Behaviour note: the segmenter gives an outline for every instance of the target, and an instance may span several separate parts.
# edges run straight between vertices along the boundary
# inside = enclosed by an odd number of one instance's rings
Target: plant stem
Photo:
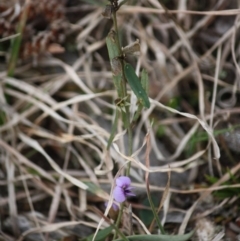
[[[121,54],[122,57],[122,47],[121,49],[119,34],[117,22],[116,11],[113,11],[113,19],[114,29],[116,33],[117,37],[116,39],[117,41],[117,45],[119,49],[119,51]],[[126,80],[124,75],[123,74],[122,87],[124,97],[127,96]],[[123,60],[121,60],[122,64],[122,71],[124,74],[124,65]]]
[[[125,108],[126,114],[125,112],[122,119],[124,123],[124,126],[127,127],[128,137],[128,154],[131,155],[132,153],[132,129],[130,123],[130,114],[129,107],[127,106],[123,107]],[[117,22],[116,11],[113,11],[113,21],[114,29],[116,33],[117,37],[117,45],[121,54],[122,57],[122,49],[120,43],[118,27]],[[127,97],[126,76],[125,78],[124,71],[124,63],[123,59],[121,59],[122,65],[122,71],[123,75],[122,76],[122,84],[123,96],[124,94],[123,98]],[[122,218],[124,205],[122,203],[121,205],[117,220],[115,224],[116,227],[118,228]],[[131,163],[129,163],[127,167],[126,173],[127,177],[130,173]],[[114,239],[116,238],[116,234],[115,232]]]
[[[120,112],[118,108],[117,107],[115,114],[114,122],[112,128],[110,136],[108,140],[107,146],[107,150],[109,150],[112,142],[114,138],[114,135],[117,129],[117,125],[119,116],[119,112]]]
[[[132,148],[133,144],[132,146],[133,141],[132,128],[130,124],[129,123],[128,132],[128,152],[130,157],[132,153]],[[129,176],[130,174],[131,162],[129,162],[126,170],[126,175]]]
[[[128,151],[128,155],[131,155],[132,153],[132,129],[130,123],[130,116],[129,107],[127,106],[125,106],[126,114],[126,118],[123,118],[124,126],[127,127],[128,135],[128,147],[129,145]],[[113,11],[113,21],[114,29],[116,33],[117,37],[117,45],[122,56],[122,49],[120,43],[118,27],[116,13],[116,11]],[[123,71],[122,69],[123,75],[122,83],[123,85],[123,91],[124,97],[127,97],[127,93],[126,80],[124,73],[124,62],[122,59],[122,65]],[[131,163],[129,163],[126,171],[126,175],[129,175],[130,171]]]

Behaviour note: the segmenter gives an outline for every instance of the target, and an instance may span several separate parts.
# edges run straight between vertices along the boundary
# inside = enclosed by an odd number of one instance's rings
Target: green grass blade
[[[12,77],[14,74],[14,72],[16,64],[18,57],[21,44],[23,32],[25,27],[26,22],[29,9],[29,5],[27,5],[24,10],[19,23],[17,30],[17,34],[18,34],[12,41],[11,47],[11,51],[9,63],[8,70],[8,76]]]

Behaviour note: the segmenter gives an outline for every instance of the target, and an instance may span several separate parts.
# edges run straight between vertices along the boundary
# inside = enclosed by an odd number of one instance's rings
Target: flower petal
[[[130,190],[134,187],[128,187],[128,188],[124,190],[125,196],[128,197],[133,196],[137,196]]]
[[[123,186],[127,187],[131,185],[131,179],[129,177],[125,176],[120,176],[122,177],[118,177],[116,180],[116,185],[120,187],[124,187]]]
[[[116,186],[113,191],[113,196],[116,201],[120,203],[125,201],[126,199],[126,195],[125,197],[124,191],[121,187],[117,186]]]

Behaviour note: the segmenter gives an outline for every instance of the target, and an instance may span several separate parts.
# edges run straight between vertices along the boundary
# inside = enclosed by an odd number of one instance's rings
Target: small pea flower
[[[125,201],[127,197],[131,196],[135,196],[135,194],[131,192],[132,187],[131,186],[131,179],[129,177],[125,176],[121,176],[116,179],[116,185],[113,192],[113,196],[116,201],[120,203],[124,202]]]

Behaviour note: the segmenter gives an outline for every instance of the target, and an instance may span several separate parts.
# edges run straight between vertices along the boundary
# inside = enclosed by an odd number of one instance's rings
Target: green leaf
[[[150,225],[154,217],[154,216],[151,210],[143,209],[141,209],[139,213],[140,218],[146,226]],[[150,207],[149,201],[147,197],[142,203],[142,205],[149,207]],[[158,200],[156,196],[155,198],[153,195],[152,199],[155,206],[159,205],[158,204]]]
[[[149,91],[149,80],[148,73],[146,69],[142,69],[141,76],[140,74],[141,84],[143,88],[146,92],[148,95]]]
[[[124,72],[127,80],[132,90],[136,96],[143,104],[146,108],[149,108],[150,106],[150,104],[148,96],[146,92],[143,88],[140,81],[133,68],[130,64],[126,63],[124,66]]]
[[[126,238],[130,241],[134,240],[141,241],[185,241],[189,240],[192,236],[194,232],[193,230],[192,232],[182,235],[160,235],[139,235],[127,236]],[[113,240],[116,241],[121,241],[124,239],[116,239],[118,240]]]
[[[99,231],[97,234],[95,238],[95,241],[104,241],[106,238],[111,232],[113,228],[114,227],[110,226],[104,229]],[[94,234],[93,234],[89,236],[82,240],[85,241],[92,241]]]
[[[40,178],[41,175],[38,171],[30,167],[26,169],[28,173],[35,176],[39,176]]]
[[[6,115],[4,111],[0,111],[0,126],[4,125],[4,124],[6,121]]]
[[[168,103],[167,106],[168,106],[175,109],[179,109],[180,103],[180,97],[173,97],[175,98],[171,98]]]
[[[107,3],[107,1],[92,0],[82,0],[82,1],[95,6],[102,6],[102,7],[106,5]]]
[[[163,125],[159,125],[157,131],[157,137],[163,137],[165,134],[166,127]]]
[[[205,175],[205,179],[206,178],[209,183],[210,181],[210,184],[212,184],[216,183],[219,179],[213,176],[207,175]]]

